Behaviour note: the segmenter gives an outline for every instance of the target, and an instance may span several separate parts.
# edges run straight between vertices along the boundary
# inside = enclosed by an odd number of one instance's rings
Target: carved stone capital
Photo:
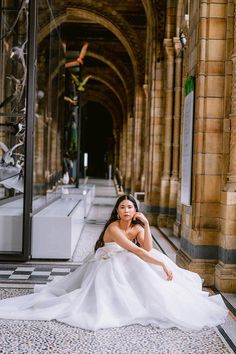
[[[165,54],[167,58],[167,60],[174,59],[174,55],[175,53],[172,39],[164,39],[163,43]]]
[[[48,123],[48,125],[51,125],[51,123],[53,119],[54,118],[46,116],[45,119],[46,123]]]
[[[176,57],[180,57],[183,49],[182,46],[181,42],[179,37],[174,37],[173,40],[175,52]]]
[[[146,99],[148,96],[148,84],[144,84],[143,87],[143,89],[145,96]]]

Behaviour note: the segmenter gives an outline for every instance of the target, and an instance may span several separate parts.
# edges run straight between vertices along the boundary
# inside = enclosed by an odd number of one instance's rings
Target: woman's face
[[[123,200],[119,205],[117,211],[118,214],[121,220],[128,221],[132,220],[133,217],[136,212],[136,210],[133,203],[131,201],[127,200]]]

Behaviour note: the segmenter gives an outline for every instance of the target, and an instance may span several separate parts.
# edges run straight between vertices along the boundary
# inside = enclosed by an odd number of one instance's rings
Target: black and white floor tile
[[[9,266],[5,265],[0,265],[0,282],[19,282],[46,283],[52,280],[57,277],[61,277],[66,275],[75,270],[77,266],[58,267],[52,266],[42,266],[38,265],[20,266],[14,265]]]

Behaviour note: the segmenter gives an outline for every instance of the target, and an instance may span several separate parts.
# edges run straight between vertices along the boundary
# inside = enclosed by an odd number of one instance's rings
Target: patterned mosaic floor
[[[65,267],[59,267],[45,266],[35,265],[23,266],[9,265],[1,265],[0,274],[0,281],[4,281],[11,282],[22,281],[36,283],[45,283],[57,277],[65,276],[74,270],[77,266]]]
[[[181,331],[177,329],[170,329],[164,330],[149,326],[135,325],[109,329],[100,330],[95,332],[87,331],[60,323],[56,321],[32,321],[0,320],[0,353],[5,354],[91,354],[146,354],[150,353],[167,354],[226,354],[233,352],[220,334],[217,329],[205,329],[201,331]],[[25,289],[0,289],[0,298],[8,297],[30,293],[33,290]]]
[[[236,353],[236,323],[235,296],[227,293],[226,299],[231,312],[225,324],[215,329],[207,329],[197,332],[183,332],[177,329],[163,330],[149,326],[145,327],[138,325],[92,332],[72,327],[53,321],[18,321],[0,320],[0,353],[7,354],[65,354],[99,354],[117,353],[122,354],[177,354],[181,353],[188,354],[213,354]],[[104,222],[111,210],[116,199],[112,185],[107,186],[102,180],[95,190],[97,195],[94,207],[90,213],[72,260],[68,262],[26,262],[22,264],[0,264],[0,299],[30,293],[35,283],[46,283],[56,277],[61,277],[75,270],[91,250],[98,235],[101,231]],[[176,255],[166,243],[164,239],[159,237],[155,230],[151,230],[157,240],[156,246],[174,260]]]

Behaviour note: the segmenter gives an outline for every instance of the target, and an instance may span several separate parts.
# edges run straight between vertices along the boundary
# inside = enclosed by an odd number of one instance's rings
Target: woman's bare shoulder
[[[115,221],[113,222],[108,226],[106,230],[109,232],[112,231],[117,230],[119,228],[118,223],[119,222]]]

